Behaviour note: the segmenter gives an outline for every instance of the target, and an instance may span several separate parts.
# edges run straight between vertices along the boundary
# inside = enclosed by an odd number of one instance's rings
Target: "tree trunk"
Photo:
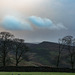
[[[57,61],[57,69],[59,66],[60,56],[61,52],[60,45],[59,43],[59,53]]]
[[[16,61],[16,66],[18,66],[18,61]]]
[[[71,46],[68,46],[68,48],[70,55],[70,62],[72,70],[74,66],[73,58],[72,60],[73,56],[73,55],[71,51]]]
[[[6,66],[6,48],[5,50],[6,46],[5,48],[5,42],[4,40],[4,44],[3,53],[3,66]]]

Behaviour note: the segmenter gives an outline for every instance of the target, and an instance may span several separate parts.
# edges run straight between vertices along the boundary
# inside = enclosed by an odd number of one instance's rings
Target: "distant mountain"
[[[28,43],[25,44],[30,48],[30,49],[28,53],[26,54],[28,55],[30,59],[29,60],[33,62],[38,63],[45,66],[49,66],[56,67],[57,62],[57,58],[59,49],[59,45],[56,43],[44,41],[38,44]],[[71,67],[69,62],[70,60],[70,56],[69,58],[68,51],[67,50],[63,50],[61,54],[61,57],[59,67]],[[38,66],[40,66],[39,64]]]
[[[56,67],[57,62],[57,58],[59,51],[59,45],[60,44],[51,42],[45,41],[42,42],[37,44],[33,43],[25,43],[27,47],[28,45],[29,51],[23,56],[21,56],[25,59],[18,65],[23,66],[43,66]],[[60,62],[59,67],[62,68],[70,68],[71,67],[70,62],[70,58],[68,50],[63,50],[61,54]],[[12,59],[14,57],[14,53],[12,51],[10,55],[11,57],[12,55]],[[27,58],[29,60],[24,60]],[[13,60],[15,63],[14,59]]]

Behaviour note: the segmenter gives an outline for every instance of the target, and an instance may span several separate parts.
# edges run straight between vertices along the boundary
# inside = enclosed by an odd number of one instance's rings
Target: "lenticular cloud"
[[[54,24],[53,21],[47,18],[43,18],[35,16],[31,16],[27,18],[24,20],[19,19],[13,16],[7,16],[3,19],[2,23],[2,27],[8,30],[33,30],[33,28],[31,24],[32,24],[38,28],[45,29],[56,30],[67,29],[62,23]]]
[[[24,21],[24,22],[12,16],[7,16],[3,19],[2,24],[2,25],[5,29],[12,30],[31,30],[32,28],[30,24]]]
[[[40,28],[47,28],[52,30],[55,29],[59,30],[62,29],[67,29],[64,25],[60,23],[56,24],[54,24],[51,20],[47,18],[43,18],[34,16],[30,16],[32,17],[29,17],[29,21],[31,22],[36,26]]]

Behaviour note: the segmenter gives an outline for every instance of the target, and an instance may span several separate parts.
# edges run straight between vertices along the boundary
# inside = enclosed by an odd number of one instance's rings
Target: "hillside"
[[[30,51],[27,54],[29,58],[29,61],[32,61],[32,62],[38,63],[37,65],[39,66],[51,66],[51,67],[56,67],[56,63],[57,63],[58,49],[59,48],[59,45],[57,43],[47,42],[45,41],[38,44],[30,44],[30,43],[26,43],[26,44],[30,48]],[[69,56],[68,56],[68,51],[64,50],[62,51],[62,54],[61,54],[60,64],[59,67],[66,67],[67,68],[67,67],[71,67],[69,63]],[[39,64],[39,65],[38,65]]]
[[[52,67],[56,67],[57,62],[57,58],[59,50],[59,45],[56,43],[44,41],[45,42],[38,43],[40,44],[29,43],[25,43],[27,47],[28,45],[29,51],[27,53],[22,56],[23,60],[24,59],[20,64],[19,62],[19,66],[43,66]],[[59,67],[62,68],[70,68],[71,67],[70,63],[70,59],[68,50],[63,50],[61,54],[60,62]],[[15,65],[15,63],[14,56],[15,58],[14,52],[10,52],[9,55],[11,58],[13,62],[14,63],[10,65],[16,66]]]

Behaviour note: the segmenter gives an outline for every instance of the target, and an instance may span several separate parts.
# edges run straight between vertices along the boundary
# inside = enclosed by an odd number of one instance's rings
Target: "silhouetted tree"
[[[23,39],[21,39],[15,38],[14,41],[14,46],[15,54],[16,66],[18,66],[18,64],[24,59],[22,58],[23,54],[25,54],[28,50],[28,48],[25,44]]]
[[[0,60],[3,65],[3,66],[7,66],[6,65],[9,61],[10,58],[9,58],[8,54],[12,46],[11,43],[11,41],[14,36],[15,35],[10,34],[12,33],[6,32],[0,32],[0,59],[2,60]]]
[[[72,60],[73,64],[72,67],[73,65],[72,70],[74,68],[75,62],[75,39],[74,37],[73,42],[72,47],[73,45],[72,54]]]
[[[57,67],[58,69],[60,59],[61,49],[61,41],[60,43],[61,40],[60,39],[58,40],[59,50],[57,62]]]
[[[74,55],[73,51],[74,53],[74,48],[73,44],[74,46],[73,36],[66,36],[63,38],[62,39],[64,43],[64,45],[68,46],[67,47],[68,52],[69,50],[70,59],[70,63],[73,70],[74,67],[74,60],[73,59]]]
[[[58,47],[59,45],[58,51],[59,49],[58,53],[59,51],[58,55],[57,60],[57,69],[59,66],[61,53],[65,46],[63,43],[63,41],[64,40],[60,39],[58,41]]]

